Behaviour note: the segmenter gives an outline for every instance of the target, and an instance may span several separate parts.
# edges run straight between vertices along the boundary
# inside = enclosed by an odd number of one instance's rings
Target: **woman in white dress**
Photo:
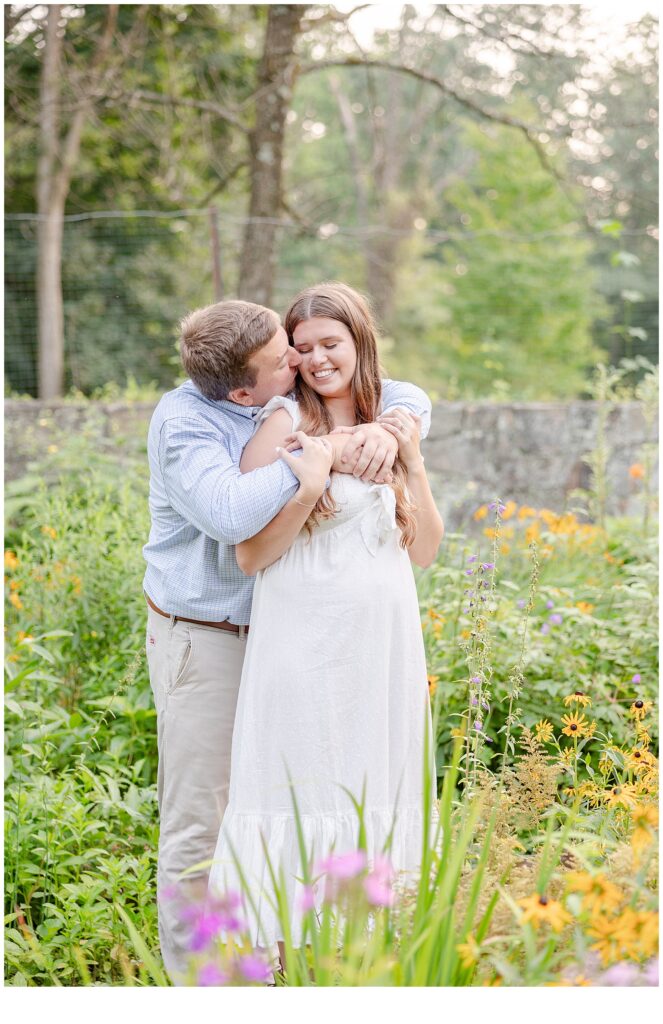
[[[252,942],[265,948],[283,940],[263,842],[277,876],[284,869],[294,945],[301,944],[303,882],[293,798],[297,803],[310,864],[314,865],[331,852],[342,855],[358,848],[358,815],[349,794],[363,802],[368,864],[385,852],[396,872],[415,871],[421,858],[425,729],[431,728],[425,657],[417,597],[410,559],[421,566],[433,561],[444,529],[430,491],[419,449],[419,425],[415,416],[397,409],[380,415],[381,388],[374,325],[364,299],[347,286],[333,283],[307,289],[294,300],[284,326],[302,358],[297,400],[274,398],[261,413],[262,424],[244,451],[240,468],[246,472],[282,456],[303,482],[296,496],[265,530],[236,548],[239,565],[247,574],[257,573],[248,641],[233,734],[229,804],[224,815],[210,876],[213,891],[240,890],[236,856],[256,909],[246,904]],[[399,452],[391,484],[371,484],[339,470],[338,457],[353,426],[377,420],[398,439]],[[318,464],[316,480],[300,471],[301,462],[284,448],[289,441],[316,453]],[[320,909],[325,883],[314,889],[313,903]]]

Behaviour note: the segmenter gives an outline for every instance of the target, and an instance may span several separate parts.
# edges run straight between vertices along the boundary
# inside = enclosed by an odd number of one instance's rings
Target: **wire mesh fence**
[[[168,388],[177,378],[180,366],[176,347],[179,318],[192,308],[237,294],[239,257],[246,218],[212,210],[151,211],[101,211],[64,217],[62,280],[65,327],[66,388],[89,393],[114,381],[123,386],[129,380]],[[17,213],[5,218],[5,370],[7,391],[16,394],[37,395],[37,216]],[[315,234],[291,222],[280,222],[274,306],[282,312],[298,289],[317,280],[341,278],[360,285],[365,276],[367,229],[323,225]],[[593,337],[614,363],[624,355],[642,354],[657,362],[658,306],[654,297],[640,295],[625,308],[607,306],[593,325]],[[427,231],[417,237],[419,259],[448,245],[462,244],[470,255],[486,242],[482,234]],[[369,231],[382,236],[383,250],[407,240],[413,234],[376,227]],[[610,269],[614,292],[635,295],[627,266],[621,281],[614,267]],[[558,232],[546,232],[546,245],[569,235],[563,225]],[[503,232],[504,245],[513,245],[518,239]]]

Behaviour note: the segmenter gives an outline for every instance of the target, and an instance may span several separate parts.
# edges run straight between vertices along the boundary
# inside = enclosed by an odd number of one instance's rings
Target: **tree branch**
[[[214,102],[174,96],[145,90],[135,90],[126,97],[131,102],[143,103],[149,105],[157,105],[177,107],[184,107],[209,112],[246,134],[250,130],[248,125],[241,121],[234,113]]]
[[[479,33],[492,40],[506,46],[513,52],[520,55],[527,54],[548,59],[553,58],[558,55],[553,51],[543,49],[512,30],[507,29],[503,35],[491,31],[484,22],[476,22],[457,13],[448,5],[439,5],[440,9],[450,17],[465,26],[473,28]],[[515,46],[509,39],[516,41],[525,46]]]
[[[248,159],[242,158],[220,179],[198,204],[199,207],[204,208],[209,205],[210,201],[229,184],[239,171],[248,165]]]
[[[304,33],[321,25],[331,23],[345,23],[358,11],[373,6],[372,4],[362,4],[345,13],[337,11],[333,8],[318,18],[310,19],[312,18],[304,19],[301,23],[301,29]]]
[[[529,137],[545,130],[525,123],[506,114],[488,110],[469,98],[460,94],[452,87],[435,76],[408,66],[393,64],[387,61],[373,60],[368,61],[354,57],[342,59],[331,59],[305,65],[299,67],[298,74],[303,75],[333,67],[358,67],[363,66],[392,71],[409,75],[419,80],[427,82],[454,99],[460,104],[485,119],[518,129],[527,133]],[[555,134],[566,135],[568,131],[560,131]],[[550,134],[551,130],[547,128],[546,132]]]

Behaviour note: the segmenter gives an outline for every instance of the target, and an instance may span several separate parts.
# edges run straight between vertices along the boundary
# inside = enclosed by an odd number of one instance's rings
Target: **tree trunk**
[[[48,213],[40,212],[42,218],[38,223],[37,244],[38,248],[37,273],[38,338],[38,394],[41,399],[61,398],[64,388],[64,321],[61,276],[63,220],[63,205],[55,204]]]
[[[50,399],[62,395],[64,383],[64,328],[61,281],[61,256],[64,204],[57,188],[57,158],[59,139],[60,65],[63,39],[58,33],[61,5],[49,5],[40,89],[40,149],[37,171],[38,249],[37,266],[38,354],[38,393],[40,398]]]
[[[63,220],[67,195],[80,150],[83,128],[93,104],[92,89],[103,81],[104,64],[114,38],[118,9],[118,4],[107,4],[106,20],[88,68],[89,92],[82,94],[65,133],[61,131],[62,107],[61,81],[64,29],[60,27],[62,6],[53,4],[48,7],[44,53],[40,82],[39,151],[37,170],[38,250],[37,265],[38,354],[38,393],[40,398],[48,399],[62,396],[64,387],[64,325],[62,291],[62,252]]]
[[[245,230],[240,265],[239,296],[246,300],[269,306],[272,301],[276,253],[277,227],[276,222],[282,214],[282,180],[285,127],[292,94],[294,49],[306,5],[270,5],[263,54],[259,71],[255,113],[255,125],[249,137],[251,186],[248,223]]]

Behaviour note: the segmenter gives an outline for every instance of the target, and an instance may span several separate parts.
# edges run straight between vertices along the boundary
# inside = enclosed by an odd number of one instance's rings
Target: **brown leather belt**
[[[198,625],[216,628],[238,634],[242,631],[248,633],[249,629],[249,625],[240,627],[227,621],[213,622],[193,619],[180,616],[174,616],[175,621],[182,621]],[[150,608],[163,617],[170,619],[171,616],[157,607],[147,594],[145,594],[146,601]]]

